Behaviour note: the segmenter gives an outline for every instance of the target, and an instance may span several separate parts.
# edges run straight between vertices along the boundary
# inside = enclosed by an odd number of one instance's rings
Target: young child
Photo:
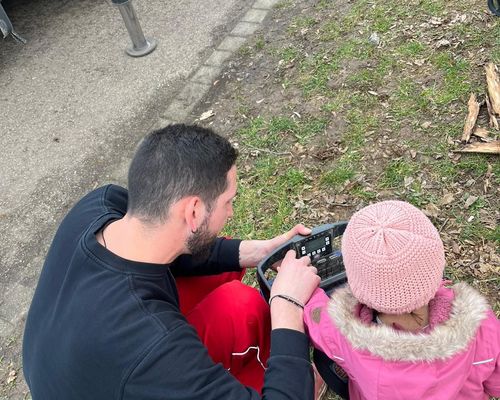
[[[445,262],[443,245],[437,230],[422,212],[410,204],[399,201],[384,201],[364,208],[353,215],[342,238],[342,250],[348,281],[346,286],[335,290],[329,299],[322,289],[317,289],[306,306],[304,315],[305,323],[314,346],[345,370],[349,378],[349,400],[365,399],[374,400],[392,399],[463,400],[486,399],[490,396],[500,396],[500,324],[484,298],[466,283],[458,283],[450,287],[442,279]]]

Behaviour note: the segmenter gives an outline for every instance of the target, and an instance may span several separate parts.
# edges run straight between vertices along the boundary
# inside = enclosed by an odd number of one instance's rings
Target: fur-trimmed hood
[[[334,323],[342,334],[351,344],[356,349],[368,352],[389,361],[431,361],[447,359],[464,350],[472,340],[481,323],[487,316],[489,307],[486,299],[470,286],[464,283],[459,283],[451,287],[454,295],[449,316],[446,321],[437,325],[428,333],[422,333],[418,334],[396,330],[386,325],[368,324],[361,321],[355,312],[358,302],[348,287],[339,288],[333,293],[328,305],[328,312]]]

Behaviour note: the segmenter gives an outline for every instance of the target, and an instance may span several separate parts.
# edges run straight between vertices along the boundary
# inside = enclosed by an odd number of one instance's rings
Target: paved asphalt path
[[[173,96],[181,90],[187,80],[251,5],[250,1],[223,0],[197,1],[133,0],[145,35],[158,39],[158,48],[146,57],[134,59],[123,53],[130,41],[118,11],[109,1],[23,0],[3,0],[3,4],[18,32],[29,41],[24,47],[8,39],[0,42],[0,373],[1,384],[0,398],[25,398],[27,391],[21,373],[20,347],[24,320],[48,246],[59,222],[71,205],[92,188],[111,182],[123,184],[129,160],[138,141],[157,123]],[[16,382],[8,385],[5,378],[11,369],[19,371]]]

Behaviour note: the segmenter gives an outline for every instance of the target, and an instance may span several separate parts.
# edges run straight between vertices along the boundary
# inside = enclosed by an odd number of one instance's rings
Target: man
[[[227,140],[209,130],[193,126],[172,125],[147,136],[138,149],[129,169],[128,190],[112,185],[95,190],[86,196],[70,211],[58,229],[44,265],[27,320],[23,345],[24,373],[34,400],[189,399],[257,399],[262,397],[269,399],[308,399],[313,397],[313,377],[302,319],[303,306],[319,283],[319,277],[307,258],[296,259],[293,252],[289,252],[281,264],[273,286],[269,320],[269,308],[256,290],[239,282],[245,267],[255,266],[267,254],[297,233],[308,234],[308,230],[299,224],[286,234],[264,241],[230,240],[216,237],[233,213],[232,204],[237,189],[235,160],[238,154]]]

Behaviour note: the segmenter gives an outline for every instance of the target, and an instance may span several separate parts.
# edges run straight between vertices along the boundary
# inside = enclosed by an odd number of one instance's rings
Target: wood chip
[[[494,115],[488,95],[486,95],[485,98],[486,103],[489,117],[489,126],[492,128],[496,128],[494,129],[499,130],[499,125],[495,115]]]
[[[483,138],[487,138],[489,135],[489,131],[486,129],[482,127],[477,127],[472,134],[478,137]]]
[[[488,93],[490,98],[491,104],[492,109],[495,114],[500,115],[500,81],[497,72],[497,68],[494,63],[489,62],[485,67],[486,73],[486,77],[488,89]]]
[[[479,114],[480,105],[477,101],[475,94],[471,94],[468,103],[468,114],[466,118],[464,126],[463,133],[461,140],[466,143],[470,140],[470,137],[476,123],[477,118]]]
[[[486,143],[481,143],[479,142],[475,143],[471,143],[467,145],[463,148],[455,151],[460,152],[478,153],[489,154],[500,154],[500,140],[490,142]]]

